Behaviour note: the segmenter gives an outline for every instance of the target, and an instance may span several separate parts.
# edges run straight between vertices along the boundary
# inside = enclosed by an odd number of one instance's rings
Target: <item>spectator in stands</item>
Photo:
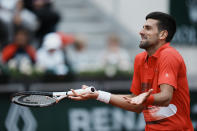
[[[107,42],[107,46],[108,46],[106,50],[101,53],[100,61],[101,65],[101,67],[105,69],[105,71],[106,75],[110,76],[114,76],[115,75],[117,71],[130,71],[132,67],[131,65],[132,65],[129,54],[128,53],[126,50],[120,47],[121,45],[121,41],[119,37],[117,35],[113,34],[109,36]]]
[[[16,5],[13,18],[13,22],[15,26],[19,26],[23,25],[24,27],[28,29],[32,32],[36,31],[37,30],[39,26],[39,22],[37,16],[32,12],[24,8],[24,2],[22,0],[18,0],[16,4]]]
[[[58,33],[54,32],[48,34],[44,37],[42,47],[38,50],[37,55],[37,59],[38,57],[36,64],[37,69],[42,72],[58,75],[64,75],[68,74],[69,70],[69,68],[66,64],[65,58],[66,59],[62,48],[70,42],[72,41],[72,37],[69,42],[69,39],[66,42],[66,38],[62,33]],[[71,37],[67,37],[69,38]]]
[[[13,32],[15,27],[19,26],[23,26],[29,30],[29,31],[33,32],[38,29],[39,25],[39,23],[36,15],[32,12],[31,11],[24,8],[24,4],[22,0],[13,0],[9,1],[3,0],[0,4],[0,18],[4,23],[5,21],[7,28],[8,26],[9,37],[9,41],[13,41]]]
[[[91,65],[91,60],[90,55],[87,51],[87,47],[85,38],[81,36],[79,37],[80,36],[76,37],[75,38],[75,42],[74,42],[72,47],[67,49],[68,53],[68,58],[71,62],[72,68],[73,66],[73,71],[78,74],[78,73],[82,72],[91,71],[93,67]]]
[[[33,3],[33,11],[37,16],[39,20],[40,25],[37,31],[36,32],[36,36],[38,39],[39,45],[40,43],[39,47],[41,47],[43,37],[48,33],[53,32],[57,31],[56,30],[56,26],[60,19],[60,14],[59,16],[58,12],[53,9],[52,4],[50,1],[51,0],[34,0]]]
[[[10,44],[9,44],[3,48],[2,53],[2,61],[4,64],[8,64],[9,67],[19,69],[19,71],[23,72],[24,73],[31,73],[31,68],[33,63],[34,64],[36,60],[36,51],[29,43],[29,30],[23,27],[18,27],[15,32],[14,39],[14,41]]]

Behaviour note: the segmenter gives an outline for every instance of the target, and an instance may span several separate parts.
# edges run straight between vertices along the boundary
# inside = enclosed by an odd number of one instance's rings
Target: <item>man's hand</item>
[[[129,103],[135,105],[139,105],[144,103],[145,101],[150,95],[153,90],[153,89],[148,90],[150,91],[141,94],[137,96],[131,98],[127,97],[122,97]]]
[[[74,91],[76,90],[71,89],[71,90],[73,93],[73,95],[69,95],[68,98],[75,100],[81,100],[96,99],[98,96],[98,92],[96,91],[93,93],[83,93],[79,94]],[[89,87],[85,85],[82,85],[82,89],[85,89]]]

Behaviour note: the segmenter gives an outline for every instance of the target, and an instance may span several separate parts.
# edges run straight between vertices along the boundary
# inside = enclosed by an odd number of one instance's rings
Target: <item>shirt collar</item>
[[[170,45],[169,41],[168,43],[165,44],[160,47],[151,57],[153,57],[157,58],[162,50],[169,47]],[[146,59],[144,60],[147,60],[148,54],[146,51],[146,58],[145,56]]]

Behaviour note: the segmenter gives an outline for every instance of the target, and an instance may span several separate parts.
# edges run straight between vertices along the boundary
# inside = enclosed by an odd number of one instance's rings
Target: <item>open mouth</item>
[[[146,38],[142,37],[141,40],[141,41],[148,40]]]
[[[142,41],[147,39],[147,37],[143,35],[141,35],[141,39]]]
[[[143,36],[141,36],[141,38],[140,42],[144,42],[143,43],[147,41],[147,37]]]

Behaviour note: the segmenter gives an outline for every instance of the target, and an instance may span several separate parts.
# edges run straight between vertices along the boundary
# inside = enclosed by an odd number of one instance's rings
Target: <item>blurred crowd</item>
[[[94,57],[91,57],[89,53],[87,53],[87,39],[81,36],[77,36],[73,34],[67,34],[62,32],[58,32],[56,28],[61,19],[60,15],[54,8],[52,0],[0,0],[0,57],[1,75],[7,70],[14,70],[19,72],[23,74],[30,75],[36,72],[48,74],[61,75],[66,75],[70,73],[79,74],[77,73],[89,71],[102,70],[109,76],[113,76],[119,71],[132,71],[132,65],[129,54],[125,49],[121,48],[121,40],[119,36],[115,34],[110,34],[107,39],[106,44],[106,48],[96,54],[94,52]]]

